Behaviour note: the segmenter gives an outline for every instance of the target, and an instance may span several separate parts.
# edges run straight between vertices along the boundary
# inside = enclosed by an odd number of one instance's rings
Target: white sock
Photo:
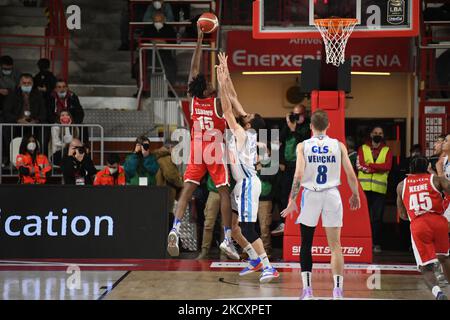
[[[264,268],[270,268],[271,266],[271,265],[266,253],[263,254],[258,257],[260,258]]]
[[[340,275],[335,275],[333,276],[334,282],[334,288],[338,288],[343,289],[343,281],[344,277]]]
[[[173,223],[173,229],[175,229],[178,234],[180,229],[181,224],[181,220],[179,220],[179,219],[175,217]]]
[[[231,242],[232,240],[231,232],[231,228],[225,227],[224,228],[224,236],[227,241]]]
[[[310,288],[312,287],[312,272],[306,271],[305,271],[303,272],[302,273],[303,289]]]
[[[435,297],[437,297],[437,295],[441,292],[442,292],[441,288],[439,286],[435,286],[432,288],[432,292]]]
[[[254,260],[258,258],[258,255],[254,249],[251,244],[248,244],[244,249],[244,250],[248,255],[251,260]]]
[[[302,279],[303,285],[303,289],[310,288],[312,287],[312,272],[301,272]]]

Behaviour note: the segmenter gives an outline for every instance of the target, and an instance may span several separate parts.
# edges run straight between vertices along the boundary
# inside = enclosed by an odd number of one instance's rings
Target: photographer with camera
[[[306,114],[306,107],[302,104],[296,104],[294,107],[292,112],[286,115],[286,125],[281,129],[280,136],[281,145],[279,159],[280,157],[281,185],[284,186],[288,186],[292,185],[295,172],[296,160],[296,150],[297,144],[311,137],[310,124],[310,120]],[[289,200],[290,188],[282,188],[281,193],[281,206],[282,208],[287,206]],[[270,233],[274,236],[284,234],[284,222],[282,222]]]
[[[75,185],[92,185],[97,171],[93,162],[89,154],[89,150],[85,147],[79,139],[73,139],[68,148],[68,152],[62,161],[61,166],[63,173],[64,184]]]
[[[156,185],[156,174],[159,168],[158,162],[155,157],[150,150],[150,140],[145,136],[139,136],[136,140],[135,148],[133,153],[127,156],[124,165],[126,175],[126,179],[127,185]]]

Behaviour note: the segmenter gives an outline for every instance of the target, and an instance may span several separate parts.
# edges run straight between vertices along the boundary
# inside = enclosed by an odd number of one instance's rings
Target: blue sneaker
[[[436,300],[448,300],[448,298],[443,292],[439,292],[436,298]]]
[[[256,258],[258,259],[249,259],[248,262],[248,266],[246,267],[241,271],[240,270],[239,276],[243,276],[257,271],[261,269],[262,269],[263,265],[260,258]]]
[[[269,282],[274,279],[279,277],[279,273],[278,272],[275,268],[271,267],[267,267],[265,268],[264,268],[260,277],[260,281],[261,283],[265,283]]]

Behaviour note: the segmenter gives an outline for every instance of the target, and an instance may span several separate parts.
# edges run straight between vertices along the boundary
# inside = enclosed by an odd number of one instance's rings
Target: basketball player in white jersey
[[[450,134],[447,134],[442,145],[442,150],[444,154],[444,158],[443,156],[437,163],[436,166],[437,172],[439,177],[444,177],[448,180],[450,181]],[[447,219],[449,222],[449,232],[450,230],[450,194],[446,194],[445,196],[445,200],[446,210],[444,214],[444,215]]]
[[[231,92],[231,80],[227,66],[227,57],[220,53],[219,58],[221,63],[217,69],[217,76],[220,87],[220,95],[224,117],[230,129],[226,135],[226,147],[231,171],[236,184],[231,194],[231,205],[234,213],[232,219],[232,236],[249,256],[249,265],[240,272],[241,276],[263,269],[259,281],[264,283],[280,276],[277,270],[271,266],[260,237],[256,231],[256,225],[261,185],[255,167],[257,160],[257,131],[265,126],[264,119],[258,114],[249,114],[245,117],[240,117],[238,122],[235,117],[229,96]]]
[[[280,214],[284,217],[297,211],[296,199],[301,187],[303,187],[300,212],[297,222],[301,228],[301,250],[300,254],[303,286],[302,300],[313,299],[313,294],[311,281],[312,275],[312,256],[311,252],[314,233],[320,216],[322,216],[322,224],[325,229],[329,246],[331,251],[331,266],[334,282],[333,299],[343,299],[343,275],[344,261],[340,241],[340,235],[343,217],[343,209],[340,194],[337,188],[340,184],[341,163],[345,171],[352,194],[350,198],[350,209],[355,210],[360,207],[360,201],[358,187],[358,181],[354,172],[344,144],[327,136],[326,132],[329,127],[328,114],[322,110],[317,110],[312,114],[310,127],[313,133],[313,137],[297,145],[297,157],[296,170],[292,187],[290,199],[288,207]]]

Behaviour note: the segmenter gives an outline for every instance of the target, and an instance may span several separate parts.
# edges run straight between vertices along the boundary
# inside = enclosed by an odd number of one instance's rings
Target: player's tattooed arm
[[[295,200],[297,197],[300,191],[301,185],[301,180],[304,174],[305,164],[303,149],[303,143],[301,143],[297,145],[296,155],[297,154],[296,166],[291,192],[290,200]]]
[[[399,183],[397,187],[397,198],[396,202],[398,211],[401,219],[404,220],[408,220],[408,216],[402,198],[402,194],[404,181],[403,181]]]
[[[289,202],[287,208],[282,211],[281,214],[282,217],[285,217],[297,211],[296,199],[300,191],[301,187],[301,181],[304,174],[305,165],[305,161],[303,153],[303,143],[298,143],[296,151],[297,155],[296,166]]]
[[[447,193],[450,193],[450,181],[448,180],[444,177],[439,177],[435,175],[433,177],[433,183],[439,191]]]
[[[299,193],[301,186],[301,179],[294,177],[294,178],[291,191],[290,200],[295,201]]]

